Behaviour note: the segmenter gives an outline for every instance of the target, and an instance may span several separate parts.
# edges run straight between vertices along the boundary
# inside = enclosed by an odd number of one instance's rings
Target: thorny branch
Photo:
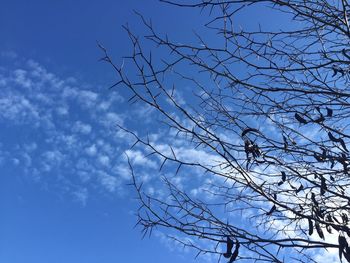
[[[141,205],[138,214],[138,222],[147,234],[155,227],[172,229],[193,239],[187,240],[174,237],[179,243],[197,250],[199,254],[215,253],[221,258],[226,257],[231,262],[238,260],[249,262],[314,262],[312,251],[317,249],[338,248],[340,257],[350,262],[350,250],[347,239],[350,235],[349,221],[350,197],[349,152],[347,146],[350,138],[349,127],[350,110],[349,73],[350,68],[349,29],[348,19],[350,8],[348,1],[302,1],[242,0],[162,1],[168,4],[210,11],[205,28],[215,36],[214,41],[198,35],[196,44],[181,44],[158,33],[152,23],[139,15],[148,32],[144,38],[137,37],[129,28],[125,27],[132,44],[132,54],[125,58],[125,66],[119,67],[112,61],[106,49],[100,46],[105,55],[103,60],[111,64],[118,76],[118,80],[112,87],[125,86],[131,93],[131,102],[137,101],[154,108],[170,128],[188,140],[193,149],[202,149],[215,157],[216,163],[206,160],[194,161],[179,157],[171,145],[169,151],[162,150],[149,138],[144,139],[135,132],[119,127],[134,136],[136,143],[162,159],[161,170],[166,163],[177,164],[177,171],[195,168],[222,179],[215,181],[207,191],[222,202],[213,204],[193,198],[165,177],[164,182],[169,192],[168,198],[162,199],[145,193],[139,183],[132,167],[133,182]],[[269,24],[268,30],[262,28],[246,31],[233,23],[234,17],[254,6],[264,9],[270,9],[288,21],[284,28]],[[193,88],[192,104],[183,104],[175,97],[184,83]],[[233,213],[256,223],[256,228],[244,228],[233,220],[226,221]],[[160,60],[155,60],[142,41],[149,41],[156,45],[159,54],[168,54]],[[193,241],[194,237],[217,245],[212,248],[204,248]],[[338,243],[333,243],[328,239],[328,235],[338,235]],[[222,216],[223,207],[227,217]],[[126,63],[130,66],[130,70],[126,70]],[[283,250],[294,251],[288,254]]]

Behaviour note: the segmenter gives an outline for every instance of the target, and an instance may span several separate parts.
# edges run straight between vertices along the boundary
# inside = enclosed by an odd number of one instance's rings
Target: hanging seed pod
[[[276,201],[277,199],[277,194],[275,193],[274,192],[273,197]]]
[[[281,172],[282,176],[282,181],[284,182],[286,179],[286,173],[283,171]]]
[[[330,225],[326,225],[326,229],[328,233],[332,234],[332,229]]]
[[[333,66],[332,68],[333,72],[332,77],[335,77],[336,76],[338,72],[337,68]]]
[[[349,249],[348,244],[346,239],[343,235],[339,235],[338,237],[339,251],[339,257],[341,262],[342,260],[342,256],[344,253],[344,257],[346,252]]]
[[[348,152],[348,150],[345,143],[343,139],[339,139],[339,141],[345,151]]]
[[[312,120],[316,123],[322,123],[325,119],[323,115],[321,113],[320,117],[314,120]]]
[[[328,136],[330,140],[334,142],[338,142],[338,139],[334,137],[332,133],[330,132],[328,132]]]
[[[328,132],[328,136],[331,141],[335,142],[339,142],[343,148],[344,150],[344,151],[348,152],[348,150],[344,141],[342,138],[338,138],[334,137],[332,133],[330,132]]]
[[[235,249],[228,263],[230,263],[234,262],[237,258],[238,257],[240,244],[238,240],[237,239]]]
[[[327,108],[327,117],[332,117],[333,115],[333,110],[327,107],[326,110]]]
[[[313,233],[313,223],[311,219],[309,217],[308,220],[308,228],[309,226],[308,234],[311,236]]]
[[[270,216],[276,209],[276,205],[273,205],[269,212],[266,213],[266,215]]]
[[[325,191],[326,193],[327,188],[326,181],[324,177],[322,175],[321,177],[321,191],[320,191],[322,196],[323,194],[324,196]]]
[[[223,254],[224,257],[227,258],[231,257],[232,253],[232,250],[234,243],[230,238],[231,237],[227,236],[226,245],[226,253]]]
[[[311,198],[314,204],[318,207],[318,203],[315,197],[315,195],[312,191],[311,196]]]
[[[296,194],[303,190],[304,188],[305,187],[301,184],[297,190],[296,189]]]
[[[246,155],[247,160],[249,159],[249,155],[251,146],[252,145],[250,140],[246,140],[244,141],[245,145],[244,143],[244,148]]]
[[[318,234],[320,238],[324,240],[324,235],[322,230],[318,222],[315,222],[315,227]]]
[[[242,137],[246,135],[248,133],[253,132],[260,133],[259,130],[258,130],[254,128],[247,128],[245,129],[244,129],[241,135]]]
[[[253,143],[251,151],[253,155],[254,158],[260,157],[261,155],[261,151],[257,144]]]
[[[284,150],[287,150],[288,148],[288,143],[287,139],[283,134],[283,140]]]
[[[335,165],[335,163],[334,159],[332,159],[330,160],[331,164],[330,168],[333,169]]]
[[[295,117],[298,122],[302,124],[306,124],[309,122],[306,120],[297,113],[295,113]]]

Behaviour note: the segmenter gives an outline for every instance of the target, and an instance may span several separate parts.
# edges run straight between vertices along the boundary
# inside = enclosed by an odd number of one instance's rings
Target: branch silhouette
[[[208,192],[221,202],[212,203],[194,198],[166,177],[162,178],[169,197],[164,199],[145,193],[135,170],[130,166],[140,206],[138,213],[138,223],[146,234],[156,227],[160,229],[171,229],[185,236],[207,241],[215,246],[203,247],[196,243],[172,236],[178,242],[197,251],[198,255],[211,253],[230,262],[316,262],[315,253],[320,250],[339,249],[339,259],[350,261],[349,239],[350,235],[349,220],[350,199],[349,190],[349,153],[347,147],[350,136],[349,124],[350,112],[349,70],[350,60],[348,47],[350,34],[348,19],[350,8],[348,1],[256,0],[205,0],[183,1],[160,1],[175,7],[183,7],[208,11],[208,22],[204,25],[207,31],[212,33],[215,41],[205,40],[205,36],[195,35],[197,44],[186,44],[180,43],[158,33],[150,21],[138,14],[147,32],[144,37],[137,37],[129,27],[124,26],[131,43],[132,53],[124,59],[123,66],[117,66],[104,47],[100,46],[104,55],[103,60],[109,63],[117,74],[118,79],[113,87],[121,86],[130,92],[130,102],[137,102],[153,108],[164,123],[188,144],[191,149],[202,149],[220,161],[214,164],[208,160],[191,160],[176,153],[175,146],[170,144],[170,150],[159,149],[156,142],[124,127],[118,127],[135,137],[135,144],[161,159],[160,171],[167,165],[177,174],[194,168],[219,179],[212,182]],[[245,30],[234,25],[234,18],[242,12],[248,11],[253,7],[272,10],[277,16],[282,15],[289,23],[284,27],[272,26],[267,30]],[[176,97],[176,92],[181,92],[184,86],[192,86],[192,93],[187,93],[188,101],[185,105]],[[227,220],[232,214],[249,223],[249,227]],[[150,49],[144,42],[155,44],[156,49]],[[337,242],[332,241],[331,235],[339,237]]]

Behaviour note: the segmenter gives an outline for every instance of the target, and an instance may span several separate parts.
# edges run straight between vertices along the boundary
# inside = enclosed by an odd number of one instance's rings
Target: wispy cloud
[[[62,78],[55,74],[50,72],[43,66],[32,60],[25,61],[14,54],[0,53],[7,65],[0,65],[0,123],[5,129],[2,138],[3,142],[0,148],[0,165],[12,165],[20,168],[26,174],[38,180],[44,181],[53,177],[67,188],[74,195],[75,199],[85,205],[90,192],[98,186],[108,192],[117,192],[125,182],[125,175],[119,175],[119,171],[111,168],[118,163],[126,144],[121,133],[115,129],[117,123],[123,124],[125,117],[121,106],[124,100],[118,93],[114,92],[100,94],[98,90],[71,77]]]
[[[14,63],[18,57],[10,54],[0,54],[0,56],[6,56],[9,65],[0,68],[0,124],[5,127],[0,144],[0,165],[10,165],[22,169],[23,173],[31,176],[36,180],[46,182],[54,177],[77,202],[85,206],[92,191],[102,191],[106,193],[125,194],[125,183],[130,179],[130,172],[124,150],[134,142],[131,136],[116,127],[117,123],[123,125],[129,117],[123,108],[124,99],[116,92],[107,93],[103,94],[71,77],[62,78],[55,74],[50,72],[37,62],[30,60],[23,63]],[[167,163],[162,171],[157,170],[162,160],[154,156],[150,158],[145,150],[136,146],[136,148],[127,150],[126,153],[141,179],[145,184],[145,189],[148,194],[163,197],[167,196],[159,182],[160,174],[168,176],[171,182],[181,189],[185,189],[195,198],[209,199],[216,197],[208,194],[208,188],[217,182],[217,178],[205,175],[197,169],[187,169],[185,174],[174,176],[174,163]],[[218,156],[200,148],[194,149],[185,138],[168,136],[173,132],[166,129],[162,130],[158,127],[150,127],[151,133],[147,136],[156,149],[171,156],[172,152],[168,145],[172,145],[173,150],[177,157],[184,161],[214,166],[223,161]],[[153,123],[153,111],[142,106],[133,108],[133,118],[142,120],[144,124]],[[337,251],[333,250],[331,254],[320,252],[319,257],[330,257],[327,262],[337,262]]]

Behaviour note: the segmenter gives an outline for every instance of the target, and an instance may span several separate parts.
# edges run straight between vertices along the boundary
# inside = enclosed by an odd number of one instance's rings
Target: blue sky
[[[136,220],[133,213],[136,207],[133,191],[127,186],[128,178],[123,154],[130,142],[125,135],[115,130],[114,123],[127,123],[136,128],[138,124],[129,118],[130,114],[143,118],[143,108],[131,110],[125,101],[127,95],[123,91],[113,92],[106,89],[116,79],[108,66],[97,61],[102,55],[95,42],[102,42],[117,60],[128,52],[129,42],[121,26],[127,22],[137,31],[142,31],[132,11],[137,10],[159,22],[159,29],[165,31],[174,28],[187,28],[190,18],[188,10],[175,10],[154,1],[133,0],[129,1],[1,1],[0,22],[1,41],[0,46],[0,125],[2,129],[0,137],[0,165],[1,169],[0,186],[0,261],[13,263],[68,262],[190,262],[194,259],[192,254],[176,249],[162,236],[141,239],[140,229],[134,227]],[[147,163],[140,152],[133,152],[134,163],[153,168],[154,163]],[[189,37],[191,30],[173,31],[175,36]]]
[[[145,191],[162,195],[157,179],[160,160],[144,158],[147,153],[140,148],[128,149],[133,142],[132,138],[116,128],[117,123],[137,131],[150,134],[150,138],[165,150],[168,145],[168,130],[153,125],[157,115],[151,110],[141,105],[130,105],[127,101],[130,95],[125,89],[107,90],[115,80],[115,75],[109,66],[97,60],[103,55],[96,45],[96,40],[104,45],[117,63],[122,63],[122,56],[129,55],[130,43],[122,25],[128,23],[135,32],[141,35],[145,31],[133,10],[139,11],[147,18],[151,18],[158,31],[165,33],[180,41],[193,41],[193,29],[209,39],[201,25],[207,19],[206,12],[171,7],[154,0],[113,0],[87,1],[2,0],[0,12],[0,128],[0,171],[0,262],[23,263],[54,263],[165,262],[217,262],[217,258],[201,258],[195,261],[193,253],[176,246],[158,231],[150,238],[142,239],[140,228],[135,228],[137,204],[133,190],[128,184],[130,179],[125,150],[129,156],[140,179],[146,182]],[[184,140],[172,141],[179,156],[189,159],[198,158],[205,160],[213,159],[206,152],[193,150]],[[210,183],[210,178],[189,183],[188,177],[172,177],[180,187],[187,186],[190,194],[196,197],[203,189],[201,184]],[[256,20],[267,15],[257,10],[251,10],[253,15],[239,17],[246,28],[256,24]],[[183,93],[177,94],[180,101],[186,102],[186,86]],[[169,166],[164,171],[165,175],[173,173],[173,167]],[[276,20],[271,19],[268,23],[272,26]],[[207,40],[215,42],[215,38]]]

